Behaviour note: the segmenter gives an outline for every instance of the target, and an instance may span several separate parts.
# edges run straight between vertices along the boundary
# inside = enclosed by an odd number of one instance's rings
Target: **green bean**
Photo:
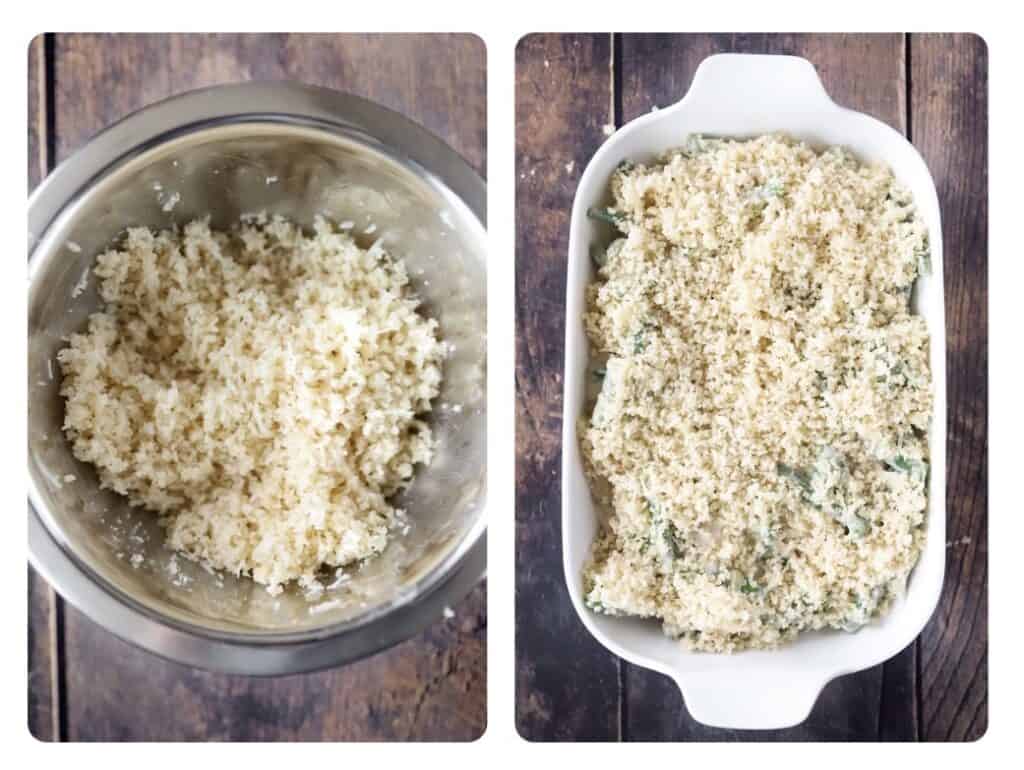
[[[747,595],[752,594],[759,593],[762,589],[754,583],[752,583],[749,579],[745,579],[743,584],[739,588],[740,592]]]
[[[927,479],[928,471],[928,463],[923,460],[909,459],[899,455],[883,462],[891,470],[908,474],[913,479],[922,483]]]
[[[593,207],[587,209],[587,216],[593,219],[605,222],[614,226],[622,230],[624,224],[628,221],[625,214],[608,209]]]
[[[777,471],[780,476],[791,480],[798,484],[805,493],[809,495],[811,492],[810,478],[807,472],[797,468],[793,468],[783,463],[777,463]]]

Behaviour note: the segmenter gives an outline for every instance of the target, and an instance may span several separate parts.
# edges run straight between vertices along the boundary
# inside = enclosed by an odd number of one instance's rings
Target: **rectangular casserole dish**
[[[571,599],[584,625],[601,644],[628,662],[661,672],[677,682],[692,718],[708,725],[744,729],[785,728],[806,719],[823,687],[835,677],[869,668],[899,653],[921,632],[937,605],[944,577],[946,411],[943,258],[939,207],[934,182],[921,156],[901,134],[873,117],[835,105],[827,94],[809,61],[789,56],[722,54],[703,60],[685,97],[677,104],[632,120],[599,148],[583,173],[574,201],[570,227],[567,285],[563,431],[562,514],[564,568]],[[609,178],[620,160],[645,161],[682,144],[690,133],[743,139],[779,131],[820,148],[843,145],[864,162],[883,161],[910,191],[928,228],[931,247],[931,273],[918,279],[912,299],[913,310],[924,317],[929,328],[934,405],[929,437],[930,471],[925,545],[904,596],[895,601],[888,615],[854,633],[834,631],[803,634],[794,642],[774,651],[747,651],[731,654],[694,653],[664,635],[657,621],[599,615],[583,607],[582,571],[601,522],[583,472],[576,426],[585,404],[588,343],[583,327],[584,289],[593,278],[589,250],[592,243],[608,239],[603,226],[587,217],[587,209],[607,201]]]

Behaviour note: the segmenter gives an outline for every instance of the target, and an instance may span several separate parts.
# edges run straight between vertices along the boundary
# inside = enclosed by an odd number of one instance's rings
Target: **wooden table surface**
[[[213,674],[170,663],[134,647],[109,634],[60,599],[44,581],[29,570],[29,728],[42,740],[471,740],[483,733],[486,719],[485,662],[486,615],[484,586],[477,587],[455,610],[455,618],[439,621],[412,640],[361,662],[323,673],[268,679]],[[144,105],[182,91],[218,83],[254,80],[296,80],[358,93],[401,112],[439,135],[483,174],[485,157],[485,48],[477,37],[464,35],[57,35],[36,37],[29,50],[29,181],[33,188],[53,167],[100,129]]]
[[[517,48],[517,241],[516,245],[517,297],[517,724],[521,735],[532,740],[841,740],[964,741],[980,738],[987,725],[987,50],[980,37],[965,35],[582,35],[529,35]],[[924,156],[937,184],[943,218],[948,356],[947,545],[946,579],[940,605],[920,637],[893,660],[829,684],[806,722],[794,729],[756,733],[708,728],[689,718],[678,690],[668,678],[621,661],[597,644],[579,622],[567,596],[562,573],[560,533],[560,447],[565,275],[569,210],[580,173],[604,138],[603,126],[621,123],[683,97],[697,65],[709,54],[728,51],[796,54],[814,62],[829,93],[839,103],[875,116],[907,135]]]

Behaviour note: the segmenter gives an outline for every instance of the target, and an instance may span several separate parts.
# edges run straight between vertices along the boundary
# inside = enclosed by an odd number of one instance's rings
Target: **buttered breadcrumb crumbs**
[[[908,193],[885,167],[863,165],[839,147],[820,153],[785,137],[765,136],[745,142],[691,137],[684,147],[649,165],[622,165],[611,178],[612,207],[591,214],[614,224],[624,235],[596,254],[597,280],[588,287],[585,323],[592,346],[594,382],[600,389],[592,413],[578,428],[596,499],[612,514],[596,541],[584,575],[585,601],[595,611],[661,619],[666,633],[701,651],[771,648],[809,629],[855,629],[884,613],[902,589],[922,550],[928,466],[927,437],[931,408],[928,335],[923,318],[910,313],[909,296],[920,271],[927,269],[928,235]]]
[[[206,221],[195,221],[178,230],[129,229],[123,246],[99,255],[94,269],[105,308],[89,318],[88,332],[74,335],[59,355],[66,401],[65,430],[77,458],[96,465],[102,485],[159,514],[170,546],[208,566],[251,577],[275,593],[289,580],[312,588],[323,565],[340,566],[375,555],[384,548],[395,511],[387,499],[410,481],[417,463],[429,463],[433,450],[431,431],[421,418],[439,391],[443,353],[436,322],[419,315],[403,263],[388,256],[378,245],[365,249],[321,219],[310,236],[283,219],[258,216],[227,232],[212,231]]]

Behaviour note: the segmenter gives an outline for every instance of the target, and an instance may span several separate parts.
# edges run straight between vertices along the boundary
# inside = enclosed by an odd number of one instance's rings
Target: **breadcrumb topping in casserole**
[[[123,246],[99,255],[94,269],[105,306],[58,356],[64,378],[61,391],[66,400],[65,430],[77,459],[95,464],[102,485],[159,514],[170,546],[212,567],[250,576],[276,594],[290,580],[312,588],[322,567],[347,565],[383,551],[396,513],[388,498],[410,482],[416,465],[430,462],[435,444],[423,418],[439,390],[443,353],[436,322],[420,315],[404,266],[376,244],[367,250],[320,218],[309,235],[283,218],[248,218],[230,232],[212,231],[207,221],[195,221],[178,230],[129,229]]]
[[[692,649],[717,652],[777,646],[804,631],[826,628],[855,630],[888,610],[919,557],[924,537],[931,390],[926,322],[909,309],[913,283],[928,266],[928,235],[908,193],[884,166],[864,165],[840,147],[820,152],[781,135],[738,141],[695,137],[652,164],[623,164],[611,177],[612,205],[590,214],[613,225],[622,235],[594,254],[598,277],[587,289],[586,329],[590,339],[596,403],[577,429],[596,503],[609,513],[584,573],[585,602],[595,611],[655,618]]]

